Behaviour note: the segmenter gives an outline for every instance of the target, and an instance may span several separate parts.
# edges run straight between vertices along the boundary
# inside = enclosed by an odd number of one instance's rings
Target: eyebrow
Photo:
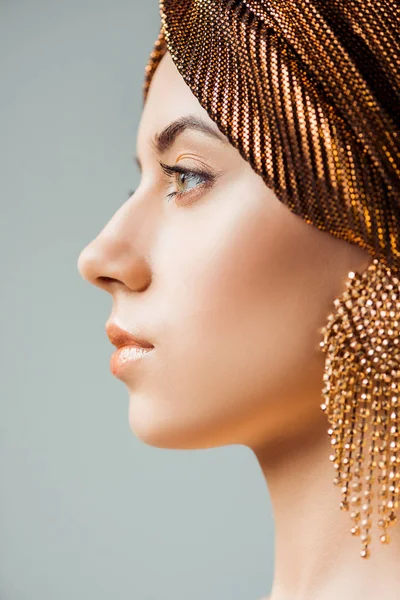
[[[168,124],[160,133],[156,133],[151,141],[151,146],[158,155],[165,153],[182,133],[187,130],[191,130],[198,131],[216,139],[225,144],[229,143],[228,139],[217,129],[195,115],[187,115],[177,119]],[[140,170],[142,170],[140,159],[136,155],[134,159]]]

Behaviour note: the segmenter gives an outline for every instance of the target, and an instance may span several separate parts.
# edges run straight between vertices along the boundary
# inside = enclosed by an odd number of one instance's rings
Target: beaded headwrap
[[[143,96],[145,102],[153,73],[167,49],[186,84],[217,126],[283,204],[311,225],[367,250],[375,259],[363,275],[349,272],[345,294],[335,300],[335,309],[328,319],[321,347],[326,355],[322,409],[328,414],[333,452],[331,459],[337,472],[334,482],[342,488],[344,510],[352,509],[353,535],[361,536],[363,558],[369,557],[373,483],[376,478],[381,485],[377,499],[382,543],[389,542],[387,528],[395,522],[400,496],[400,415],[399,400],[400,360],[399,337],[400,305],[400,4],[391,0],[180,0],[160,0],[161,28],[146,67]],[[367,428],[371,432],[367,468],[363,468]]]

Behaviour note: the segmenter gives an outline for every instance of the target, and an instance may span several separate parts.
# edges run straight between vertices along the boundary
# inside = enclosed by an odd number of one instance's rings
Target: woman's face
[[[324,358],[319,346],[321,329],[336,297],[343,291],[347,271],[365,269],[371,260],[366,251],[312,227],[284,206],[218,129],[186,85],[167,52],[155,72],[141,118],[136,148],[142,171],[141,184],[79,256],[78,267],[83,277],[113,295],[112,320],[155,346],[153,350],[124,370],[121,376],[129,389],[129,423],[133,432],[148,445],[169,448],[201,448],[240,443],[252,447],[271,444],[300,431],[313,432],[313,424],[322,414],[320,407]],[[170,126],[178,119],[202,120],[216,135],[191,127]],[[190,170],[192,174],[168,176],[158,162]],[[157,149],[154,138],[170,125],[169,134],[160,137]]]

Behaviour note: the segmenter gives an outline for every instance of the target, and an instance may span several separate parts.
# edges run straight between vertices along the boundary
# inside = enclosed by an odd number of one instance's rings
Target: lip
[[[147,348],[141,347],[135,344],[136,345],[130,345],[122,346],[115,351],[111,356],[110,361],[110,369],[113,375],[119,376],[126,367],[134,362],[140,361],[145,355],[151,352],[155,348]]]
[[[108,336],[112,344],[119,348],[126,346],[135,346],[140,348],[151,349],[155,347],[147,341],[120,327],[114,322],[107,322],[105,328]]]

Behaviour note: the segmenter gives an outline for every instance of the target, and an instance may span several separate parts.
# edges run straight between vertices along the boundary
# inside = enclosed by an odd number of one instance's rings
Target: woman
[[[399,96],[399,46],[395,34],[399,10],[390,3],[297,1],[177,1],[161,2],[162,28],[146,69],[144,104],[137,140],[137,158],[142,175],[139,187],[79,256],[79,270],[84,278],[112,294],[114,306],[106,328],[114,345],[122,346],[110,363],[113,373],[127,383],[130,394],[129,421],[133,432],[144,442],[162,448],[206,448],[242,443],[253,450],[266,478],[273,503],[276,528],[275,574],[270,600],[333,599],[394,600],[400,598],[400,531],[397,521],[400,471],[398,410],[400,290],[399,125],[394,103]]]

